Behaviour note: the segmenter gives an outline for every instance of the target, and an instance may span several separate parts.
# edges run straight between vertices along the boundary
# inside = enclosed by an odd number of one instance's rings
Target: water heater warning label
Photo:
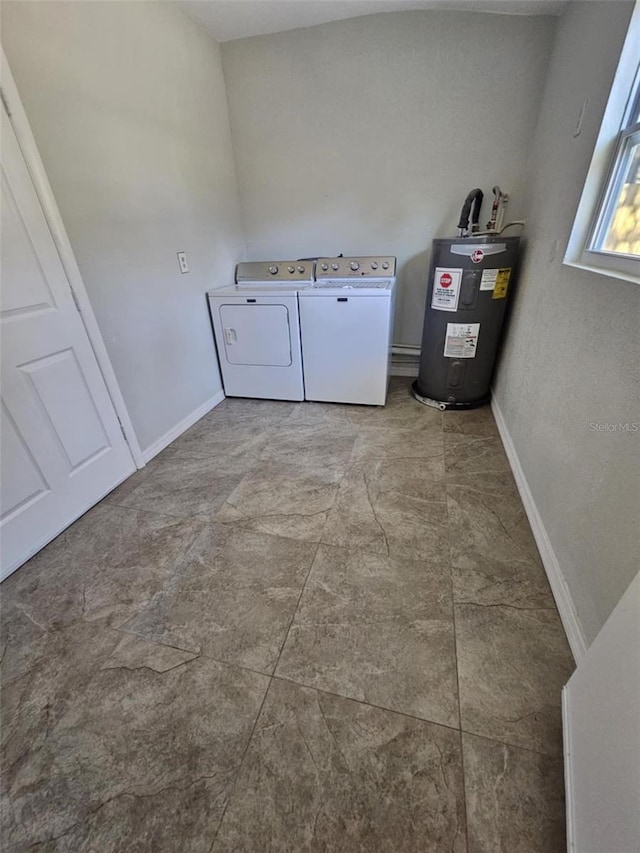
[[[434,277],[434,282],[431,306],[433,309],[453,312],[457,311],[460,291],[460,286],[463,272],[462,268],[446,268],[436,267]]]
[[[447,323],[447,327],[444,351],[444,356],[454,358],[474,358],[476,354],[477,345],[480,327],[480,323],[464,324]]]
[[[511,268],[499,270],[493,293],[492,299],[501,299],[506,298],[511,272]]]
[[[487,269],[483,270],[480,285],[480,291],[493,291],[494,295],[493,298],[497,299],[506,297],[507,290],[511,273],[511,268],[503,268],[501,269]]]

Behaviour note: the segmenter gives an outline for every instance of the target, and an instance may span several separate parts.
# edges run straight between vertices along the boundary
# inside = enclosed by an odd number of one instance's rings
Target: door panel
[[[274,366],[289,366],[292,362],[289,317],[287,307],[283,305],[247,304],[229,304],[220,306],[220,316],[223,330],[225,353],[230,364]]]
[[[2,477],[0,481],[0,505],[2,509],[1,516],[3,520],[27,504],[33,502],[48,491],[49,487],[35,460],[20,435],[3,401],[1,409],[0,434],[0,454],[2,461]]]
[[[0,329],[2,340],[2,481],[0,496],[2,548],[1,576],[8,574],[134,471],[135,467],[77,307],[10,121],[2,111],[1,297],[0,306]]]
[[[2,212],[2,266],[7,275],[2,288],[2,304],[0,316],[4,319],[16,314],[29,313],[39,310],[55,308],[55,302],[48,283],[14,196],[3,169],[1,206]]]
[[[28,377],[33,387],[34,395],[42,409],[46,428],[51,430],[69,464],[70,472],[93,458],[101,451],[108,449],[108,440],[92,397],[73,350],[67,349],[19,367]],[[69,411],[75,413],[72,420],[69,416]]]

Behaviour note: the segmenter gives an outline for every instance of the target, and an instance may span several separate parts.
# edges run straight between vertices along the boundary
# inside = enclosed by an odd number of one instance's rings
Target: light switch
[[[180,272],[183,274],[189,272],[189,269],[185,252],[178,252],[177,255],[179,266]]]

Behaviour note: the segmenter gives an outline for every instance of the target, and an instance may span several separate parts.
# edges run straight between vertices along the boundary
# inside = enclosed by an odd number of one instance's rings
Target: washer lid
[[[314,296],[318,297],[335,295],[341,297],[362,297],[366,296],[389,297],[394,289],[395,279],[373,280],[339,280],[330,280],[316,281],[312,286],[300,291],[300,297]]]

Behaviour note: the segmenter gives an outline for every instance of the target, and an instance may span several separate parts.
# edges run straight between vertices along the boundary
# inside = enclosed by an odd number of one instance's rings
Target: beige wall
[[[500,185],[513,195],[512,214],[521,210],[526,166],[533,136],[556,19],[452,12],[420,11],[376,15],[222,44],[222,55],[249,258],[327,254],[397,254],[400,263],[395,343],[420,344],[429,249],[433,237],[453,234],[463,201],[470,188]],[[486,223],[491,205],[486,202],[483,217]]]
[[[588,643],[594,638],[637,571],[640,548],[640,433],[593,431],[589,424],[639,422],[640,289],[637,285],[563,266],[562,260],[633,5],[632,2],[572,2],[560,23],[535,138],[526,195],[528,246],[495,391],[534,498],[562,570]],[[584,98],[590,98],[581,136],[572,136]]]
[[[2,7],[2,41],[141,446],[149,446],[221,389],[205,297],[206,289],[229,281],[242,249],[237,193],[219,45],[170,3],[125,2],[3,2]],[[191,273],[180,276],[175,252],[187,251]]]

